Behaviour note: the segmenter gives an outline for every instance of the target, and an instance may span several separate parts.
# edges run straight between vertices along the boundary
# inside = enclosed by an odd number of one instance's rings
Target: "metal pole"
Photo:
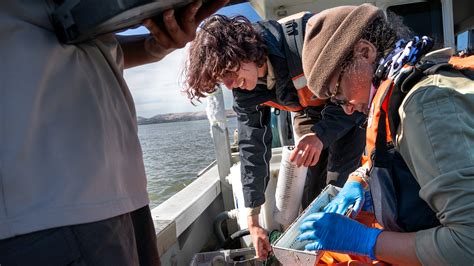
[[[233,194],[231,185],[228,182],[226,178],[230,173],[230,168],[232,164],[231,159],[231,152],[226,117],[223,93],[221,88],[218,86],[217,91],[207,97],[207,106],[206,110],[211,129],[211,134],[213,141],[217,159],[217,164],[221,187],[221,191],[225,210],[229,211],[234,209]],[[233,232],[237,230],[236,223],[228,221],[229,232]]]

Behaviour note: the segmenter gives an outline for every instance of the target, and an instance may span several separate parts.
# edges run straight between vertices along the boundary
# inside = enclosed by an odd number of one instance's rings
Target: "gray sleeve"
[[[294,112],[294,122],[293,120],[294,126],[294,132],[297,137],[297,139],[308,133],[312,133],[313,131],[311,130],[314,125],[320,120],[320,116],[316,118],[308,115],[303,111],[296,111],[298,112]]]
[[[269,177],[269,163],[271,156],[271,146],[272,136],[270,124],[271,118],[271,112],[269,107],[258,105],[247,107],[241,107],[235,101],[234,110],[236,111],[238,120],[239,150],[241,166],[241,176],[245,206],[252,208],[262,205],[265,201],[264,193]]]
[[[400,130],[397,135],[400,151],[407,164],[419,183],[421,188],[419,195],[432,209],[436,214],[441,224],[437,227],[416,232],[416,253],[421,262],[425,265],[474,265],[474,108],[474,86],[471,80],[463,90],[463,85],[458,83],[450,84],[454,80],[444,79],[438,79],[434,76],[423,81],[424,85],[408,96],[400,109],[401,121]]]

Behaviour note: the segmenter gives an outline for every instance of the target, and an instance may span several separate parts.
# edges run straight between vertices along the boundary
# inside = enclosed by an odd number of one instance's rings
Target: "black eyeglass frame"
[[[345,72],[345,68],[343,68],[339,74],[336,84],[332,93],[331,92],[330,101],[334,104],[340,106],[348,105],[350,101],[346,100],[341,100],[334,97],[338,95],[340,88],[340,84],[343,76]]]
[[[340,84],[344,75],[346,71],[346,68],[350,66],[352,62],[353,58],[353,53],[352,51],[348,54],[347,54],[342,64],[341,71],[339,74],[336,84],[332,93],[331,94],[329,99],[331,103],[342,107],[343,106],[350,104],[348,100],[342,100],[334,98],[339,94],[340,86]]]

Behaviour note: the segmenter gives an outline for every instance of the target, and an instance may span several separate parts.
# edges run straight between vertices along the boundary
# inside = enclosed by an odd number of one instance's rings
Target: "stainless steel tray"
[[[192,262],[191,260],[190,266],[230,266],[234,265],[249,266],[263,266],[265,262],[259,261],[255,257],[255,252],[254,248],[242,248],[244,249],[225,250],[210,252],[199,253],[194,256]]]
[[[307,217],[310,213],[319,212],[336,196],[340,189],[340,188],[329,184],[321,193],[300,215],[280,237],[275,242],[272,246],[273,247],[273,251],[279,262],[285,265],[314,265],[320,258],[323,252],[317,252],[305,251],[304,248],[306,244],[311,243],[308,241],[297,241],[296,238],[300,233],[299,228],[303,219]]]

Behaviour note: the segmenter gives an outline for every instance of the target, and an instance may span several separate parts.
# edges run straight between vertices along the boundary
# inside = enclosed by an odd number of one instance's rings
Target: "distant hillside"
[[[172,122],[185,121],[202,120],[207,119],[207,116],[205,111],[201,111],[199,112],[190,112],[180,113],[162,114],[151,117],[152,118],[137,117],[138,124],[141,125],[161,123],[167,123]],[[226,110],[226,116],[229,117],[235,117],[236,115],[234,111],[232,110]]]

